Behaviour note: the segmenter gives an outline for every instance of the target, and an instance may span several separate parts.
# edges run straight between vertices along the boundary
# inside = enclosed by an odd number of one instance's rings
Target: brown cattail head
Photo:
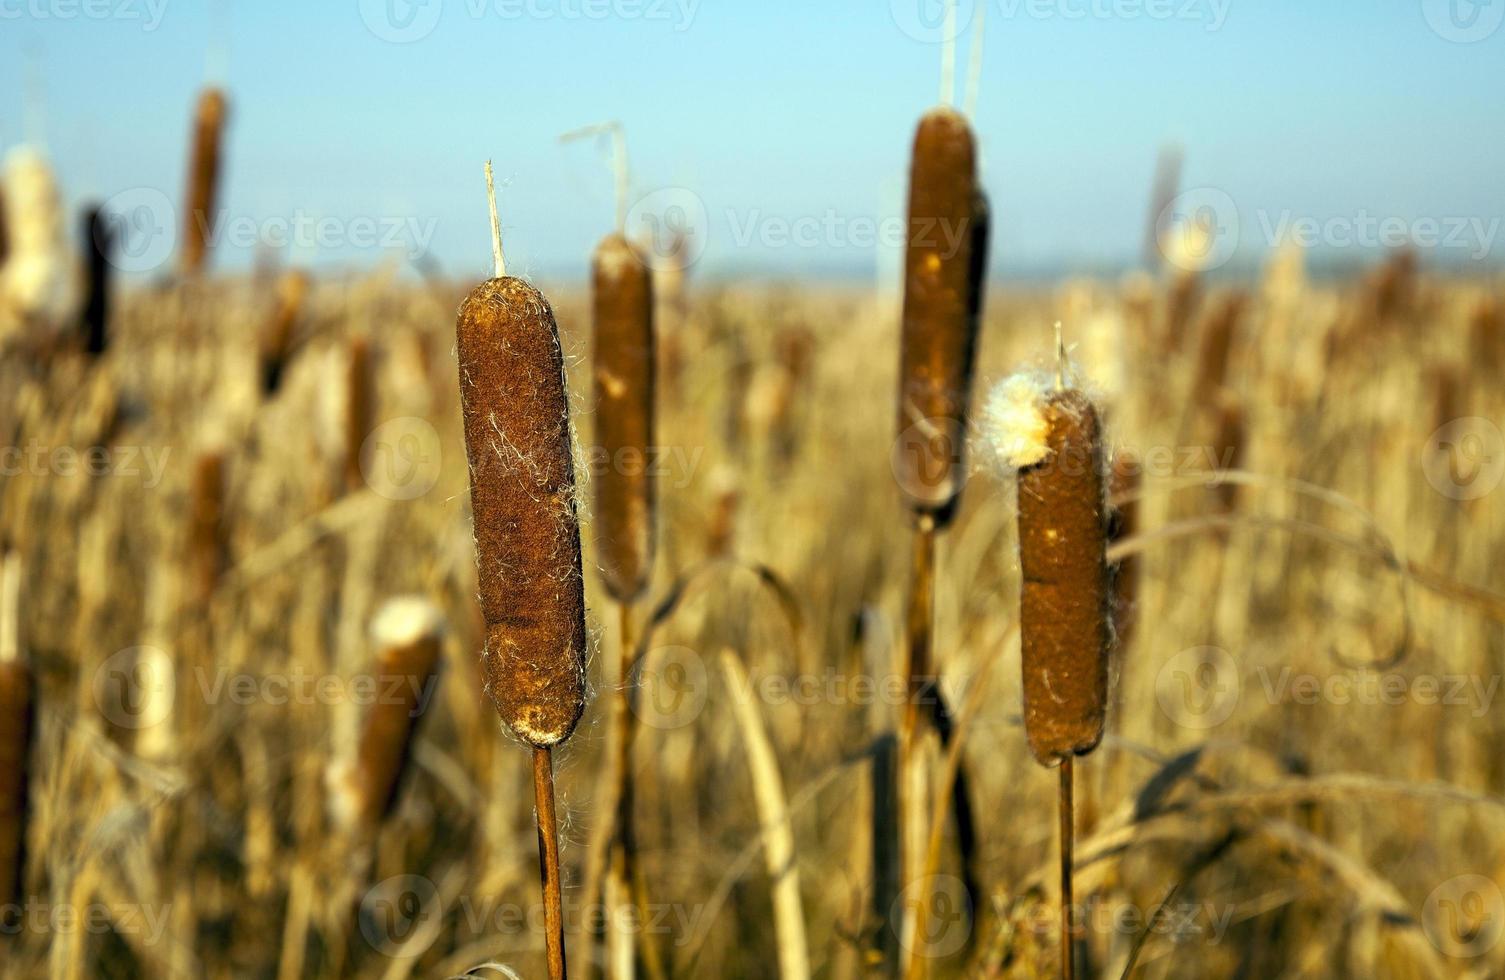
[[[196,107],[189,172],[182,257],[182,271],[186,274],[195,274],[202,270],[207,254],[209,230],[216,224],[214,217],[221,166],[221,144],[227,106],[224,93],[216,88],[207,88],[201,94]]]
[[[273,396],[280,387],[287,363],[292,353],[295,330],[308,289],[308,276],[300,270],[293,270],[283,276],[278,286],[278,305],[272,318],[266,325],[258,341],[258,357],[262,391],[265,396]]]
[[[10,906],[18,902],[22,893],[28,808],[29,764],[34,718],[34,684],[29,665],[21,659],[0,661],[0,916]]]
[[[1133,537],[1138,531],[1139,502],[1137,498],[1141,483],[1141,468],[1128,454],[1119,451],[1113,455],[1109,486],[1111,498],[1118,501],[1109,518],[1109,544],[1117,544]],[[1127,645],[1132,627],[1134,611],[1138,596],[1138,558],[1131,556],[1120,560],[1112,566],[1113,586],[1113,617],[1115,645],[1120,651]]]
[[[19,632],[21,570],[19,556],[0,545],[0,924],[9,925],[6,919],[7,909],[20,901],[23,885],[28,800],[30,751],[34,733],[34,682],[29,665],[21,655]]]
[[[1236,396],[1225,390],[1217,405],[1213,449],[1216,455],[1218,470],[1221,474],[1241,468],[1245,444],[1245,414]],[[1239,484],[1220,478],[1216,487],[1219,506],[1224,512],[1233,510],[1237,500]]]
[[[1193,402],[1200,402],[1209,397],[1221,388],[1227,377],[1231,355],[1246,298],[1240,290],[1228,294],[1213,312],[1206,326],[1198,356],[1198,364],[1193,393]]]
[[[553,311],[541,293],[516,277],[501,277],[479,284],[462,303],[457,320],[460,388],[470,475],[481,604],[488,631],[483,661],[487,691],[501,716],[518,737],[536,747],[547,747],[569,738],[584,708],[586,639],[581,558],[563,357]]]
[[[909,197],[898,407],[898,436],[892,463],[908,508],[934,517],[938,526],[948,522],[964,481],[965,415],[970,389],[980,296],[979,241],[987,235],[986,201],[977,189],[974,138],[962,114],[945,107],[931,110],[921,119],[914,141]]]
[[[224,534],[225,459],[220,452],[208,452],[197,457],[191,477],[189,503],[188,556],[187,560],[191,594],[198,603],[206,602],[211,597],[226,566]]]
[[[710,481],[712,489],[712,501],[706,531],[706,556],[715,559],[729,557],[735,550],[737,519],[741,496],[742,480],[735,470],[728,468],[714,471]]]
[[[1107,701],[1110,609],[1101,442],[1097,413],[1087,397],[1076,389],[1060,388],[1042,393],[1038,407],[1044,426],[1045,457],[1018,470],[1018,531],[1022,581],[1020,626],[1025,730],[1032,751],[1038,762],[1049,766],[1070,755],[1090,752],[1101,738]]]
[[[430,602],[417,596],[390,600],[377,612],[372,624],[372,638],[377,650],[374,672],[376,698],[364,722],[353,773],[336,798],[344,823],[369,828],[377,827],[392,810],[408,760],[415,732],[424,712],[429,708],[440,668],[444,624],[441,612]]]
[[[347,491],[357,489],[364,479],[362,471],[362,449],[371,430],[374,410],[374,379],[369,341],[364,337],[354,337],[350,343],[347,367],[346,403],[344,418],[344,476]]]
[[[602,240],[592,259],[592,280],[596,413],[596,452],[604,455],[604,465],[596,475],[596,518],[598,558],[608,593],[619,602],[632,602],[647,588],[653,563],[655,494],[648,461],[654,434],[655,394],[655,348],[651,273],[644,256],[622,235],[614,232]]]
[[[85,349],[89,354],[100,355],[105,351],[108,342],[107,331],[110,303],[110,256],[115,246],[113,224],[100,206],[94,205],[84,211],[83,230],[87,261],[85,272],[86,295],[82,315],[83,338]]]

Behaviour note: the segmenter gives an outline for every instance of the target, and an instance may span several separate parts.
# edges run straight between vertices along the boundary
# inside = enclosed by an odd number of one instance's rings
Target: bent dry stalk
[[[499,276],[475,287],[460,306],[457,321],[459,377],[474,518],[481,606],[487,629],[483,663],[485,690],[509,729],[534,748],[534,784],[546,922],[548,970],[554,980],[566,976],[558,850],[550,749],[570,737],[584,709],[586,638],[580,544],[563,358],[553,311],[541,293],[523,280],[506,276],[498,238],[495,248]]]

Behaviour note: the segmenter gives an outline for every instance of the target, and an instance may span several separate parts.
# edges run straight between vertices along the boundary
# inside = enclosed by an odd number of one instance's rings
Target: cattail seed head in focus
[[[553,311],[543,295],[521,279],[503,276],[478,285],[463,301],[457,319],[459,374],[469,468],[482,613],[488,627],[483,663],[487,690],[502,718],[519,738],[541,749],[568,739],[584,709],[586,638],[580,544],[564,364]]]
[[[990,400],[987,436],[999,461],[1017,464],[1018,547],[1022,581],[1020,619],[1025,728],[1031,750],[1040,763],[1051,766],[1067,756],[1089,752],[1101,738],[1107,701],[1110,603],[1101,440],[1097,414],[1089,399],[1077,389],[1050,386],[1037,378],[1015,377],[1006,381]],[[1001,414],[990,414],[996,404]]]

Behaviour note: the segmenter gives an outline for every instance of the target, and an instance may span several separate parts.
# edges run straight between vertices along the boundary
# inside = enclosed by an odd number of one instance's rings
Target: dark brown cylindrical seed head
[[[23,660],[0,661],[0,916],[4,915],[6,908],[20,901],[22,891],[28,809],[29,764],[33,730],[35,693],[30,669]]]
[[[425,604],[403,599],[404,607],[386,607],[379,616],[375,639],[379,646],[375,667],[376,699],[365,721],[358,748],[356,775],[358,790],[358,822],[367,827],[377,826],[391,811],[411,752],[412,741],[423,712],[429,707],[439,671],[442,635],[436,616],[430,614]],[[401,615],[414,621],[406,623],[394,622]],[[391,626],[383,626],[382,619],[393,621]]]
[[[1071,754],[1085,754],[1101,739],[1107,699],[1109,638],[1109,584],[1107,571],[1101,446],[1097,412],[1082,392],[1065,389],[1045,394],[1041,408],[1049,429],[1046,438],[1049,454],[1043,461],[1019,470],[1018,515],[1021,576],[1021,648],[1025,731],[1033,754],[1040,763],[1050,765]]]
[[[108,345],[107,331],[110,303],[110,254],[114,247],[114,229],[108,217],[100,206],[90,206],[84,213],[83,228],[87,261],[86,268],[86,293],[82,319],[85,349],[89,354],[101,355]]]
[[[202,454],[195,462],[191,478],[189,501],[188,562],[191,593],[198,602],[205,602],[212,596],[226,564],[224,540],[224,458],[219,452]]]
[[[294,270],[283,276],[278,289],[278,304],[273,316],[264,329],[258,344],[258,356],[262,390],[266,396],[274,395],[279,388],[292,350],[295,330],[308,287],[308,278],[302,271]]]
[[[651,576],[654,548],[655,493],[649,457],[654,434],[655,373],[656,365],[651,274],[645,259],[622,235],[614,233],[602,240],[592,259],[592,317],[594,334],[595,444],[593,451],[603,462],[595,475],[597,555],[609,595],[621,602],[631,602],[645,590]]]
[[[195,113],[193,141],[189,169],[189,183],[187,195],[182,259],[183,271],[191,274],[202,270],[207,254],[209,232],[215,223],[214,216],[221,165],[221,144],[226,112],[225,95],[217,88],[208,88],[200,96]]]
[[[1471,345],[1476,361],[1482,366],[1498,369],[1505,361],[1505,327],[1498,302],[1491,296],[1485,296],[1479,302],[1474,312],[1471,325]]]
[[[487,690],[501,716],[519,738],[539,748],[556,744],[570,736],[584,708],[586,639],[580,545],[563,358],[552,308],[538,291],[518,278],[504,277],[479,284],[460,305],[457,326],[460,385],[470,475],[481,604],[488,634],[483,659]]]
[[[908,210],[908,231],[902,323],[898,431],[892,463],[906,504],[915,512],[932,514],[941,525],[948,519],[964,480],[965,416],[970,389],[981,288],[977,261],[978,239],[986,237],[986,203],[976,186],[974,137],[964,117],[950,108],[936,108],[922,117],[914,141]]]
[[[347,491],[358,488],[362,482],[362,451],[365,441],[371,430],[374,410],[374,381],[369,340],[363,337],[356,337],[351,341],[347,369],[347,398],[344,422],[345,442],[344,474]]]

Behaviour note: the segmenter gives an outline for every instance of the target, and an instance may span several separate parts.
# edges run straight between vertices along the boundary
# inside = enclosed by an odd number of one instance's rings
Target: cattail
[[[348,353],[346,395],[344,419],[344,473],[346,489],[351,490],[359,487],[364,479],[362,469],[362,449],[371,430],[374,410],[374,381],[369,340],[364,337],[354,337],[351,342]]]
[[[1073,835],[1073,757],[1090,752],[1102,738],[1108,695],[1108,660],[1111,642],[1110,576],[1107,568],[1102,449],[1097,410],[1080,390],[1065,387],[1065,353],[1058,333],[1058,374],[1053,389],[1021,375],[1007,380],[990,396],[985,433],[1000,464],[1017,472],[1018,545],[1021,575],[1020,618],[1023,712],[1027,740],[1038,763],[1059,766],[1061,956],[1063,977],[1073,977],[1072,873]]]
[[[549,976],[553,980],[566,977],[561,881],[551,748],[571,735],[584,709],[586,644],[583,580],[563,355],[553,311],[541,292],[506,273],[490,162],[486,166],[496,277],[475,287],[460,306],[457,327],[460,390],[471,486],[482,615],[486,622],[485,687],[503,720],[518,737],[533,746],[533,776]]]
[[[405,771],[418,725],[430,702],[439,673],[444,625],[442,613],[428,600],[417,597],[403,597],[386,602],[373,619],[372,636],[377,652],[374,672],[376,698],[367,715],[359,742],[354,768],[341,783],[335,799],[336,811],[344,824],[369,829],[377,827],[392,810]]]
[[[1101,738],[1107,694],[1109,635],[1109,600],[1101,445],[1097,415],[1089,399],[1077,389],[1060,388],[1041,392],[1036,406],[1041,422],[1039,459],[1020,467],[1018,477],[1019,552],[1022,581],[1020,624],[1025,726],[1030,747],[1039,763],[1050,765],[1071,755],[1088,753]]]
[[[292,352],[295,330],[308,289],[308,276],[300,270],[293,270],[283,276],[278,286],[278,304],[274,315],[261,334],[258,345],[259,372],[263,394],[269,397],[275,395],[279,388]]]
[[[1171,206],[1179,192],[1182,163],[1182,150],[1176,146],[1166,146],[1160,152],[1156,162],[1145,241],[1143,247],[1143,259],[1148,269],[1157,269],[1167,259],[1161,250],[1160,234],[1162,217]]]
[[[1243,410],[1235,396],[1226,391],[1218,403],[1213,443],[1219,474],[1240,468],[1245,444],[1245,418]],[[1220,478],[1216,488],[1220,508],[1225,512],[1233,510],[1238,494],[1238,484]]]
[[[188,575],[191,595],[198,604],[206,603],[213,594],[226,565],[224,534],[225,458],[220,452],[208,452],[197,457],[191,477],[188,510]]]
[[[1370,282],[1370,296],[1376,321],[1383,324],[1401,312],[1414,299],[1418,261],[1415,253],[1409,249],[1399,249],[1392,253],[1385,263],[1373,273]]]
[[[1246,299],[1242,292],[1236,291],[1227,295],[1212,315],[1205,330],[1198,356],[1198,363],[1192,395],[1192,403],[1201,403],[1221,388],[1227,377],[1231,353]]]
[[[596,478],[596,517],[599,562],[608,593],[620,603],[630,603],[646,589],[651,574],[654,546],[654,487],[648,463],[654,434],[655,360],[652,283],[645,257],[619,232],[603,238],[592,260],[592,297],[597,451],[605,455],[605,466]]]
[[[19,594],[21,573],[19,556],[11,551],[0,562],[0,925],[9,925],[7,911],[20,901],[23,892],[31,746],[34,735],[35,687],[30,667],[21,654],[19,640]]]
[[[814,340],[809,330],[801,326],[782,329],[775,340],[775,354],[780,370],[773,398],[770,424],[776,460],[782,465],[787,465],[797,452],[801,429],[796,420],[796,406],[800,395],[808,385],[812,368]]]
[[[893,462],[906,503],[916,513],[930,516],[939,527],[949,520],[963,482],[964,417],[970,387],[981,286],[978,241],[987,237],[987,205],[976,184],[974,142],[970,126],[959,112],[943,107],[931,110],[921,119],[914,141],[908,211],[909,240],[906,255],[902,327],[898,429],[901,434]]]
[[[207,255],[209,230],[213,227],[221,165],[221,144],[227,109],[225,94],[217,88],[207,88],[201,94],[196,107],[183,233],[182,271],[190,276],[202,271]]]
[[[85,299],[82,318],[85,348],[88,353],[98,355],[104,353],[108,342],[107,332],[110,304],[110,255],[115,245],[113,225],[100,206],[92,206],[84,212],[83,231],[87,258]]]
[[[503,276],[477,285],[460,307],[457,326],[460,385],[469,463],[482,612],[488,626],[484,659],[487,690],[501,716],[519,738],[536,747],[552,747],[570,736],[584,708],[586,633],[570,429],[562,352],[552,309],[542,294],[521,279]]]

